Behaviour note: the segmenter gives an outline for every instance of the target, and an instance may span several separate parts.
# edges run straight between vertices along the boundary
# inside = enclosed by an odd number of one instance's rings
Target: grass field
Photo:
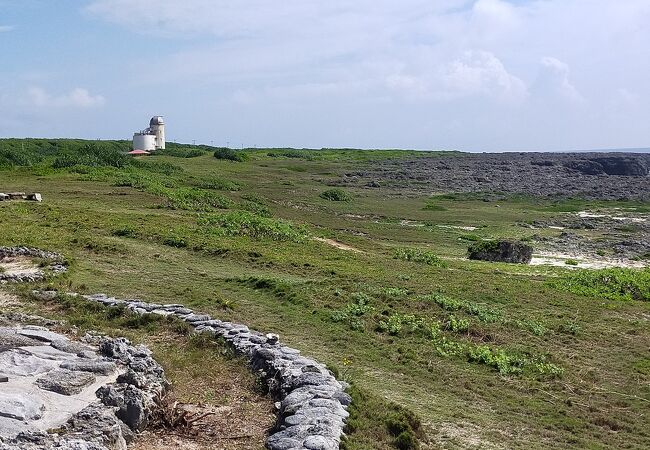
[[[593,206],[613,208],[630,204],[515,198],[494,203],[469,195],[406,196],[396,188],[370,187],[323,195],[341,175],[389,159],[427,155],[413,152],[264,149],[246,151],[243,161],[218,160],[208,150],[173,146],[174,151],[133,163],[112,154],[128,143],[83,150],[86,143],[0,140],[0,191],[42,192],[44,203],[0,202],[0,245],[29,245],[63,253],[72,264],[69,274],[50,283],[63,291],[98,292],[156,302],[182,303],[220,318],[242,322],[260,330],[278,332],[285,342],[330,365],[342,378],[354,383],[356,401],[346,448],[647,448],[650,444],[650,304],[646,294],[628,298],[562,283],[571,269],[466,261],[467,246],[478,239],[506,237],[528,240],[533,233],[558,233],[553,230],[531,230],[519,224]],[[647,287],[647,270],[624,275],[641,283],[640,293]],[[27,145],[29,158],[16,157]]]

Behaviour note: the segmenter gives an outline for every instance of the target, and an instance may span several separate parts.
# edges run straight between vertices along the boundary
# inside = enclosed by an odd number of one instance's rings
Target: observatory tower
[[[149,152],[161,149],[165,149],[165,127],[162,115],[152,117],[148,128],[139,132],[134,133],[133,140],[133,150],[143,150]]]

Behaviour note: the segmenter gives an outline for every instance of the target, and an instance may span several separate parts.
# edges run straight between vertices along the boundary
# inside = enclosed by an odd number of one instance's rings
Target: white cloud
[[[568,101],[576,103],[580,103],[584,102],[584,98],[576,88],[570,81],[570,70],[569,65],[556,58],[547,56],[542,58],[540,62],[541,66],[539,74],[534,86],[534,89],[537,94],[547,96],[555,96]]]
[[[297,145],[354,145],[376,139],[388,146],[426,147],[433,145],[467,148],[523,148],[612,147],[647,140],[647,129],[637,118],[650,116],[650,59],[647,44],[650,40],[650,0],[370,0],[286,0],[279,2],[260,0],[94,0],[85,8],[86,16],[122,26],[133,32],[133,40],[142,34],[159,37],[164,44],[123,64],[130,64],[129,95],[121,104],[144,94],[148,87],[160,87],[170,105],[198,137],[209,128],[200,122],[206,115],[242,110],[259,112],[259,121],[269,125],[255,130],[257,143],[282,144],[275,136],[293,136],[300,127],[308,140]],[[218,118],[224,129],[249,131],[238,114],[224,114]],[[351,142],[333,141],[332,130],[347,130]],[[367,134],[368,123],[382,130]],[[154,63],[165,70],[150,71]],[[607,130],[626,129],[625,135]],[[291,117],[290,108],[301,112]],[[609,114],[615,104],[615,116]]]
[[[14,28],[14,26],[4,25],[0,25],[0,33],[3,32],[8,32],[13,30]]]
[[[459,59],[447,64],[443,75],[444,85],[449,92],[462,96],[479,94],[510,102],[521,102],[527,95],[527,89],[525,83],[520,79],[508,72],[501,61],[492,53],[484,51],[468,51]]]
[[[76,88],[67,93],[59,95],[53,95],[49,93],[44,89],[40,87],[32,87],[27,90],[27,95],[29,103],[38,107],[65,108],[69,107],[78,108],[89,108],[101,106],[105,104],[105,98],[100,95],[91,95],[87,89],[80,88]]]

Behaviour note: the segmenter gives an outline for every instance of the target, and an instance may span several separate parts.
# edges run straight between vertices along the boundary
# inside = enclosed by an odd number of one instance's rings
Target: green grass
[[[638,270],[616,268],[614,269],[592,270],[580,270],[565,275],[557,280],[551,281],[551,285],[564,290],[585,296],[615,300],[631,300],[650,301],[650,269]]]
[[[608,276],[567,268],[521,266],[466,260],[467,244],[488,239],[523,240],[535,235],[553,236],[554,230],[532,230],[519,224],[591,208],[648,208],[619,202],[555,202],[544,199],[504,198],[497,209],[479,195],[412,196],[382,183],[382,189],[346,188],[354,202],[325,201],[318,197],[343,175],[389,159],[429,157],[427,152],[330,150],[247,149],[243,163],[216,159],[208,148],[203,156],[185,157],[184,151],[116,165],[108,160],[97,166],[75,164],[55,169],[52,162],[61,154],[82,148],[89,142],[36,140],[0,142],[4,162],[1,191],[41,191],[44,203],[0,202],[0,245],[30,245],[60,252],[70,261],[70,273],[50,283],[63,291],[97,292],[158,302],[182,303],[221,319],[239,321],[262,331],[279,333],[285,342],[334,367],[357,388],[346,448],[395,449],[419,439],[423,448],[466,448],[474,437],[489,447],[522,448],[645,448],[650,440],[647,406],[650,398],[647,358],[650,336],[645,318],[650,314],[650,301],[640,301],[647,286],[646,272],[628,270]],[[110,326],[113,334],[159,329],[159,323],[129,325],[122,319]],[[309,236],[326,236],[361,250],[353,253],[311,240]],[[85,327],[101,326],[106,317],[94,311]],[[128,148],[128,142],[106,142],[106,148]],[[477,227],[470,234],[458,227]],[[465,157],[455,153],[438,157]]]

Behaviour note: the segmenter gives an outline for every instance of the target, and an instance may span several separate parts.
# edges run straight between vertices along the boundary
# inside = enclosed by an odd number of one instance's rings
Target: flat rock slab
[[[50,331],[44,328],[40,327],[31,326],[27,326],[23,328],[18,330],[18,334],[37,340],[47,342],[62,340],[68,340],[65,336]]]
[[[40,358],[22,349],[14,349],[0,353],[0,370],[4,376],[30,376],[43,374],[57,367],[59,362],[51,360]]]
[[[23,421],[30,420],[36,420],[41,418],[45,408],[43,403],[33,397],[21,395],[3,393],[0,396],[0,417],[6,417],[12,419]]]
[[[51,341],[51,347],[52,347],[63,352],[74,354],[76,355],[83,352],[91,351],[90,347],[78,342],[67,340],[55,340]]]
[[[36,380],[36,384],[39,388],[65,395],[72,395],[80,393],[85,387],[95,382],[95,376],[89,372],[76,372],[64,369],[58,369],[48,373],[46,377],[43,377]]]
[[[65,361],[59,367],[73,371],[91,372],[103,375],[109,375],[113,373],[117,370],[115,363],[109,361],[95,360],[78,360],[74,361]]]
[[[59,427],[74,414],[96,401],[95,391],[105,384],[114,382],[120,373],[114,363],[98,358],[98,354],[90,346],[71,341],[62,335],[39,326],[22,326],[12,328],[0,326],[0,380],[6,376],[7,380],[0,383],[0,440],[14,437],[22,432],[37,432]],[[60,367],[68,363],[68,368]]]
[[[40,345],[43,343],[41,341],[28,337],[18,333],[16,329],[4,327],[0,327],[0,345],[4,347],[18,347],[34,345]]]

